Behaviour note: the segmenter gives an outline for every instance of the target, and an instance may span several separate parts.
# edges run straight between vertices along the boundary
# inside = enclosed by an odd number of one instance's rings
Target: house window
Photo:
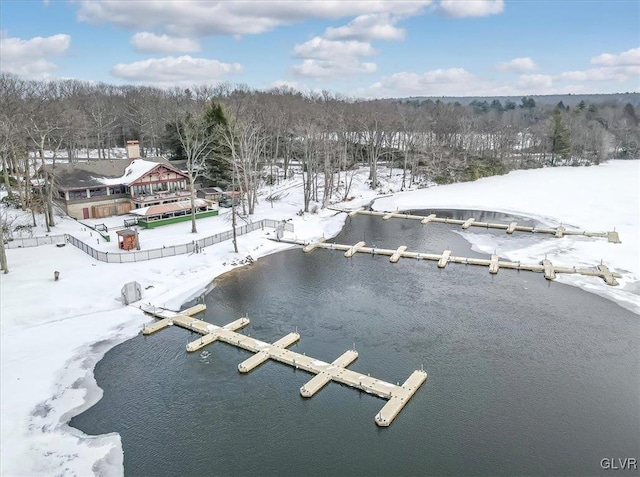
[[[94,188],[89,190],[90,192],[90,197],[105,196],[107,195],[107,191],[106,188]]]
[[[120,194],[124,193],[123,188],[122,186],[117,186],[113,187],[110,187],[110,193],[111,195]]]
[[[77,191],[69,191],[69,200],[72,200],[83,199],[87,198],[86,191],[87,190],[81,190]]]
[[[59,192],[58,190],[59,198],[60,198],[64,200],[65,198],[66,200],[65,192],[61,190]]]
[[[138,185],[134,186],[134,190],[136,195],[139,195],[150,194],[151,192],[150,186],[147,184],[145,185]]]

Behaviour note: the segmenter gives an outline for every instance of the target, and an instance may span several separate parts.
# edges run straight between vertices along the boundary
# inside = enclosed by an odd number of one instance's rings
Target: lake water
[[[400,385],[421,364],[430,377],[389,428],[377,428],[373,419],[386,401],[332,382],[311,399],[302,399],[298,389],[313,376],[272,361],[243,376],[236,366],[252,354],[217,342],[198,353],[186,354],[185,345],[197,336],[175,326],[148,337],[139,336],[111,349],[97,366],[94,373],[105,397],[70,423],[88,434],[119,433],[123,442],[125,474],[133,476],[262,475],[588,475],[607,474],[599,465],[604,457],[640,457],[640,317],[605,299],[543,278],[542,274],[504,270],[492,277],[487,268],[452,264],[440,271],[434,262],[403,259],[393,266],[386,257],[362,255],[347,260],[340,251],[318,250],[306,255],[298,249],[272,255],[220,277],[207,299],[206,321],[223,325],[247,313],[252,323],[243,332],[265,341],[274,341],[297,328],[302,340],[291,349],[330,362],[355,344],[360,356],[350,368]],[[480,256],[448,225],[359,216],[348,220],[336,243],[353,243],[364,239],[368,245],[436,253],[450,247],[455,256]],[[511,219],[500,214],[452,211],[450,215],[507,222]],[[515,234],[514,240],[556,240],[550,237]],[[505,234],[500,231],[477,230],[473,233]]]

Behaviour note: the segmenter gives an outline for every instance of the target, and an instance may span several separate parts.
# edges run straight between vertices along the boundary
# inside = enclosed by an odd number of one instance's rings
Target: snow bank
[[[485,210],[530,217],[550,226],[562,225],[592,232],[618,231],[623,244],[613,244],[604,239],[570,236],[559,239],[550,238],[538,241],[533,245],[524,245],[517,233],[510,237],[498,238],[475,229],[461,233],[477,250],[488,253],[497,250],[500,255],[515,261],[536,263],[546,256],[556,265],[592,267],[602,262],[624,275],[618,287],[609,287],[600,280],[581,276],[559,275],[558,280],[613,299],[634,312],[640,312],[640,161],[611,161],[600,166],[551,168],[515,171],[503,176],[490,177],[473,182],[456,184],[397,194],[393,196],[376,200],[372,207],[376,210],[387,211],[428,208]]]

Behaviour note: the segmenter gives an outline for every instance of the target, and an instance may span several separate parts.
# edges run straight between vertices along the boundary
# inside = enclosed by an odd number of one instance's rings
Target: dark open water
[[[217,279],[217,287],[206,297],[208,321],[223,325],[247,313],[253,322],[244,332],[272,342],[297,328],[303,338],[293,349],[330,362],[354,344],[361,355],[351,368],[388,381],[401,383],[423,364],[430,377],[389,429],[376,428],[374,417],[386,401],[334,383],[309,400],[301,398],[298,390],[312,375],[269,361],[248,375],[238,374],[237,365],[251,354],[219,342],[207,347],[205,353],[187,354],[183,346],[197,336],[175,326],[150,337],[139,336],[112,349],[95,368],[98,385],[104,389],[104,398],[70,423],[88,434],[119,432],[123,441],[125,473],[132,476],[267,475],[611,475],[599,467],[602,457],[640,457],[640,317],[603,298],[557,283],[546,282],[541,274],[503,270],[491,277],[487,268],[450,264],[442,271],[432,262],[403,259],[393,266],[386,257],[358,255],[350,261],[337,251],[318,250],[306,255],[298,249],[272,255]],[[352,243],[362,240],[379,247],[438,252],[450,246],[454,255],[478,256],[451,226],[362,216],[349,220],[335,242]],[[501,214],[472,213],[477,219],[510,220]],[[530,240],[554,239],[531,236]]]

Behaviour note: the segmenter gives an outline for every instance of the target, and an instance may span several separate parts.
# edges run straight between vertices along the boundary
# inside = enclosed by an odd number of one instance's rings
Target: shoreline
[[[51,396],[37,404],[35,412],[30,415],[28,427],[32,429],[38,427],[46,429],[53,442],[75,440],[84,448],[83,452],[96,457],[91,464],[91,472],[101,475],[120,476],[124,474],[123,462],[124,451],[118,432],[93,436],[87,434],[69,425],[71,419],[85,411],[101,400],[104,391],[99,386],[94,376],[95,367],[111,349],[137,336],[144,325],[153,322],[152,318],[142,312],[135,304],[146,301],[144,295],[142,300],[119,309],[103,312],[109,314],[125,314],[129,316],[127,321],[107,331],[105,337],[81,345],[58,372],[57,383]],[[178,286],[164,292],[156,290],[153,296],[161,300],[163,306],[178,311],[182,305],[210,290],[215,280],[226,273],[245,265],[240,264],[218,269],[212,274],[203,274],[187,286]],[[332,214],[314,229],[320,235],[335,236],[342,230],[347,215]],[[296,246],[268,241],[269,247],[263,251],[253,252],[255,259],[290,249]],[[90,459],[85,454],[75,463],[80,465],[80,469],[76,469],[77,475],[85,475],[89,469],[80,462],[89,463]],[[49,450],[48,460],[57,456],[62,463],[64,459],[62,451]],[[257,231],[246,236],[252,243],[256,240],[267,241],[265,237],[256,237],[251,235],[262,235]],[[238,238],[239,245],[245,241],[242,236]],[[46,409],[45,413],[38,413],[37,409]],[[57,466],[56,471],[68,470]],[[38,468],[30,470],[38,472]],[[42,473],[50,473],[49,469]],[[87,256],[86,260],[93,260]]]

